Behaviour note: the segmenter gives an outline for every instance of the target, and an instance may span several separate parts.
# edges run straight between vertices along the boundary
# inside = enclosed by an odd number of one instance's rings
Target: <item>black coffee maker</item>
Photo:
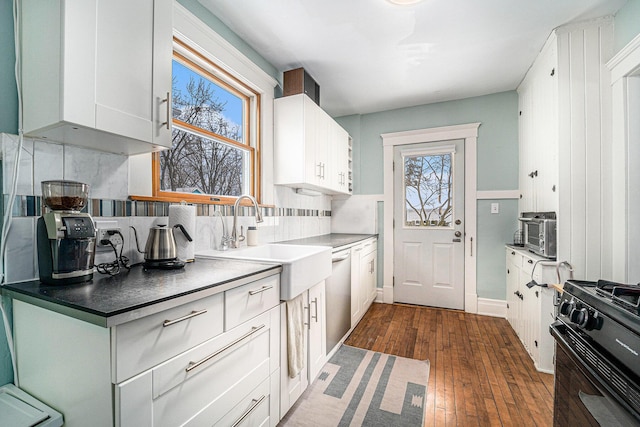
[[[96,233],[94,222],[89,214],[80,212],[87,204],[89,185],[71,180],[42,181],[42,191],[44,204],[51,210],[39,218],[37,222],[37,239],[39,274],[41,282],[46,284],[55,285],[79,283],[91,280],[93,275]]]

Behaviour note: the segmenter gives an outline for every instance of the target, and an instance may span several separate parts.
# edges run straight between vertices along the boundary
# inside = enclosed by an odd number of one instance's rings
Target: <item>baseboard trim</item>
[[[495,317],[499,317],[506,318],[507,312],[507,304],[505,300],[501,300],[482,298],[478,298],[477,314]]]
[[[374,302],[381,303],[385,303],[384,298],[384,289],[382,288],[377,288],[377,294],[375,299]]]

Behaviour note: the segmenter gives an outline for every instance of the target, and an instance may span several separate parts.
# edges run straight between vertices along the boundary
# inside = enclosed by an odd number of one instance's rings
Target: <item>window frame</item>
[[[176,119],[171,118],[171,127],[176,123],[178,127],[215,141],[218,140],[224,143],[247,151],[249,158],[249,192],[260,204],[261,200],[261,122],[260,106],[261,102],[261,95],[234,75],[218,65],[211,59],[191,47],[186,43],[174,36],[172,60],[176,60],[239,97],[246,99],[244,110],[243,137],[244,143],[236,141]],[[211,204],[232,204],[237,200],[237,196],[215,195],[173,192],[161,190],[160,173],[160,151],[152,154],[152,199],[156,201],[176,202],[185,201],[190,203]]]

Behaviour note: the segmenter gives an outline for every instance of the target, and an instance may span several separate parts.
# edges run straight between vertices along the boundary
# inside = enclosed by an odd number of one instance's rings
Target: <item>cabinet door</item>
[[[377,294],[376,283],[377,285],[377,272],[377,251],[375,250],[367,255],[364,261],[363,267],[366,272],[366,275],[363,282],[363,289],[365,293],[366,297],[364,311],[366,312],[375,299]]]
[[[507,275],[506,282],[507,320],[516,332],[518,328],[517,322],[518,320],[518,309],[520,302],[518,295],[520,266],[522,258],[517,252],[507,247],[506,254],[506,269]]]
[[[287,318],[286,303],[281,303],[281,346],[280,357],[281,367],[280,371],[281,375],[280,408],[280,415],[284,416],[307,388],[308,386],[308,362],[299,374],[292,378],[289,376],[288,367],[288,354],[287,347],[288,343],[287,336]],[[304,318],[305,328],[308,327],[308,311],[307,309],[309,305],[308,292],[303,292],[303,296]],[[307,343],[304,347],[304,351],[303,360],[309,360],[308,353],[308,334],[306,335]]]
[[[349,194],[348,180],[349,158],[349,135],[342,127],[333,121],[331,121],[331,128],[332,128],[330,144],[331,149],[330,164],[329,170],[331,171],[331,187],[335,192]]]
[[[320,186],[332,190],[332,163],[329,155],[332,153],[331,142],[333,138],[332,131],[333,121],[329,115],[307,98],[307,102],[311,103],[314,109],[314,115],[316,123],[315,136],[315,161],[319,171],[316,183]]]
[[[324,365],[326,360],[326,331],[325,312],[326,308],[325,301],[325,282],[323,281],[308,290],[309,310],[309,334],[308,338],[309,354],[309,382],[312,383]]]
[[[303,107],[303,133],[305,176],[305,182],[315,185],[320,185],[322,181],[322,162],[318,155],[320,150],[318,149],[319,141],[322,131],[319,122],[320,116],[315,104],[307,97],[303,95],[302,99]]]
[[[361,244],[351,248],[351,328],[355,327],[363,315],[360,289],[361,273],[360,265],[363,246]]]
[[[168,148],[172,147],[172,133],[170,124],[172,111],[171,101],[172,81],[172,74],[173,42],[172,38],[173,30],[173,3],[161,0],[154,0],[153,57],[153,96],[151,100],[153,133],[153,144]]]
[[[519,211],[558,211],[558,194],[557,190],[558,178],[558,100],[557,71],[558,65],[555,41],[547,44],[532,66],[518,90],[519,98],[519,126],[520,174],[519,183],[522,196],[519,206]]]
[[[160,147],[171,147],[171,132],[165,122],[171,106],[165,100],[171,89],[172,25],[173,3],[160,0],[121,0],[49,1],[44,8],[42,2],[30,0],[24,2],[23,19],[25,26],[23,81],[25,85],[25,130],[29,135],[113,152],[131,154],[155,151]],[[46,31],[41,31],[43,21],[48,23]]]
[[[153,95],[153,63],[154,5],[152,0],[111,0],[105,1],[101,0],[97,2],[96,25],[96,79],[95,94],[96,128],[105,131],[150,142],[152,141],[152,126],[153,120],[151,102]]]
[[[535,122],[532,126],[535,130],[535,136],[533,157],[538,175],[534,178],[536,211],[558,211],[558,205],[557,187],[558,181],[558,140],[559,136],[558,101],[558,81],[556,43],[550,43],[541,53],[537,60],[535,92]]]

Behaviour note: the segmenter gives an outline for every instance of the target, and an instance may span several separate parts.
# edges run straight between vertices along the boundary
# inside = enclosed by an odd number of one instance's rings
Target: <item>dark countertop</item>
[[[125,270],[116,276],[107,276],[95,273],[92,281],[79,284],[55,286],[46,285],[37,280],[3,285],[2,291],[7,293],[13,298],[102,326],[109,327],[142,317],[251,282],[258,279],[280,273],[282,269],[281,265],[237,260],[207,259],[199,259],[192,263],[188,263],[183,269],[171,270],[145,270],[140,266],[133,267],[129,272]]]
[[[377,234],[352,234],[332,233],[329,234],[304,238],[279,242],[277,243],[291,244],[306,245],[325,246],[329,246],[335,249],[344,246],[350,245],[372,237],[377,237]]]

